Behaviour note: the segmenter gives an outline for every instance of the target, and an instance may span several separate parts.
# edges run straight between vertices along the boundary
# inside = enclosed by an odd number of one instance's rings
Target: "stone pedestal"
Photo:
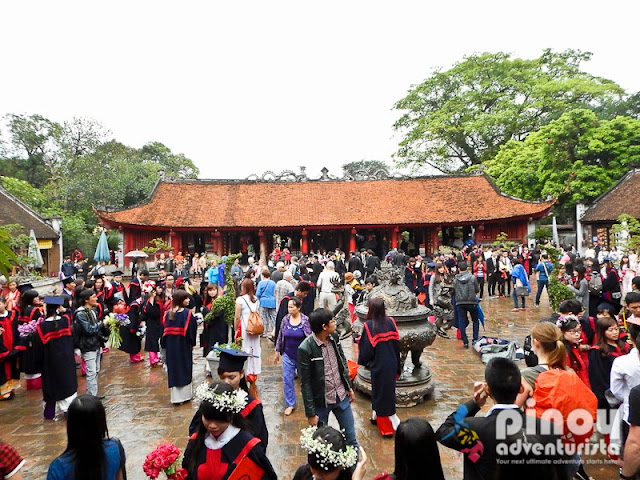
[[[412,407],[422,402],[434,392],[435,386],[430,369],[424,366],[414,367],[409,375],[401,377],[396,383],[396,407]],[[361,365],[354,382],[356,389],[366,395],[371,396],[372,391],[370,371]]]
[[[403,269],[386,270],[374,272],[381,284],[372,290],[369,299],[380,298],[384,301],[386,314],[394,319],[399,333],[400,359],[402,367],[402,373],[396,384],[396,407],[412,407],[422,402],[425,398],[433,393],[435,386],[431,372],[428,367],[421,363],[420,356],[425,348],[429,346],[436,340],[436,328],[434,324],[429,322],[428,318],[433,312],[425,306],[418,304],[415,296],[403,283]],[[371,395],[372,390],[370,373],[368,369],[361,366],[355,380],[355,387],[364,394]],[[368,305],[358,305],[355,309],[358,319],[353,326],[356,331],[360,332],[368,312]]]

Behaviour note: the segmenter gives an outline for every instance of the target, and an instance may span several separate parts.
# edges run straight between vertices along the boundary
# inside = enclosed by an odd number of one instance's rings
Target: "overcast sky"
[[[595,53],[585,68],[588,72],[614,80],[629,91],[640,91],[637,26],[640,4],[632,1],[436,1],[232,1],[172,2],[132,0],[103,2],[6,0],[0,4],[0,35],[2,71],[0,78],[0,115],[11,113],[41,114],[59,123],[77,116],[94,118],[110,129],[114,138],[135,148],[154,140],[190,157],[200,169],[202,178],[243,178],[251,174],[308,166],[309,175],[316,177],[323,165],[338,175],[342,164],[363,159],[391,160],[399,140],[391,127],[400,114],[392,108],[411,86],[426,79],[434,67],[448,67],[469,53],[505,51],[527,58],[535,58],[547,47],[557,50],[575,48]]]

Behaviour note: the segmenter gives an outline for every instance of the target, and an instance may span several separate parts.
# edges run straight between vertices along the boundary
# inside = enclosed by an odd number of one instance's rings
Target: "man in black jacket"
[[[514,403],[518,393],[523,391],[520,372],[517,365],[511,360],[504,358],[492,358],[485,368],[485,383],[480,382],[475,385],[473,399],[462,405],[444,421],[436,433],[439,442],[445,446],[464,453],[464,480],[505,479],[543,479],[547,480],[568,479],[567,468],[568,457],[562,451],[562,442],[560,434],[551,433],[555,429],[544,420],[535,417],[535,429],[529,424],[533,421]],[[489,397],[493,398],[495,404],[484,417],[475,417]]]
[[[349,261],[348,259],[347,266],[348,272],[354,273],[355,271],[359,271],[363,274],[363,264],[356,251],[351,251]]]
[[[373,274],[375,270],[381,268],[381,262],[379,257],[375,255],[373,251],[370,248],[367,252],[365,271],[366,269],[365,281],[368,276]]]
[[[106,326],[107,320],[99,321],[94,309],[98,304],[97,296],[95,291],[90,288],[81,292],[78,299],[80,307],[75,311],[73,320],[74,338],[76,342],[76,347],[80,349],[82,357],[85,361],[87,370],[86,392],[101,399],[105,397],[98,395],[98,388],[97,377],[100,370],[100,358],[101,350],[108,335],[108,330]]]
[[[310,425],[327,425],[329,413],[333,412],[340,426],[344,431],[347,443],[358,449],[355,431],[354,419],[351,404],[355,397],[348,370],[346,358],[340,344],[339,336],[336,332],[336,322],[331,311],[323,308],[318,308],[309,315],[309,322],[313,333],[304,340],[298,348],[298,365],[301,382],[301,388],[306,416]]]
[[[498,261],[499,263],[498,252],[496,249],[492,249],[491,255],[487,258],[486,263],[488,287],[488,294],[490,297],[494,297],[496,292],[496,286],[498,282],[499,272],[499,268]]]

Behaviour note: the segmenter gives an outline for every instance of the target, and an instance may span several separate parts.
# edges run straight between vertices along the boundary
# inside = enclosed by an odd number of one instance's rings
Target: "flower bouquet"
[[[31,320],[33,321],[26,322],[18,325],[18,331],[20,337],[25,338],[32,336],[36,332],[37,326],[37,320]]]
[[[158,445],[155,450],[148,454],[143,465],[143,469],[148,478],[155,479],[159,477],[160,473],[164,473],[169,480],[186,480],[187,476],[187,471],[180,467],[180,451],[176,446],[170,443]]]
[[[122,343],[122,338],[119,330],[121,326],[126,326],[130,324],[130,320],[126,314],[116,313],[110,313],[106,318],[107,322],[106,324],[110,331],[108,340],[111,347],[116,349],[120,347]]]

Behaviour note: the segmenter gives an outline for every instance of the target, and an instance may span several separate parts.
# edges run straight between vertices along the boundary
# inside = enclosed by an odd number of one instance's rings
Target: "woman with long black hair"
[[[51,463],[48,470],[47,480],[126,480],[125,457],[124,449],[118,439],[109,437],[107,427],[105,409],[99,399],[92,395],[86,394],[77,397],[71,404],[67,413],[67,437],[68,441],[66,451]]]
[[[42,386],[44,406],[44,419],[56,420],[66,413],[72,401],[76,398],[78,385],[75,364],[74,350],[71,327],[71,317],[65,310],[69,308],[70,296],[46,296],[45,301],[45,318],[37,327],[34,344],[34,348],[38,354],[37,358],[42,374]]]
[[[401,372],[399,337],[398,330],[394,320],[386,315],[385,307],[383,299],[376,297],[369,300],[367,317],[363,329],[363,333],[360,339],[358,364],[365,366],[370,370],[372,389],[372,413],[371,422],[377,425],[382,435],[392,435],[400,422],[396,414],[395,401],[396,378]]]
[[[216,347],[219,353],[219,365],[217,371],[219,377],[221,381],[231,386],[234,391],[241,390],[247,393],[246,400],[246,405],[239,413],[240,417],[245,420],[246,429],[254,436],[260,439],[265,449],[267,448],[269,436],[265,420],[262,402],[258,398],[254,398],[250,393],[245,376],[244,367],[245,362],[251,355],[245,352],[228,348],[224,348]],[[200,420],[201,414],[198,410],[192,420],[189,427],[189,435],[193,434],[197,430]]]
[[[374,480],[421,480],[427,478],[431,480],[445,480],[444,476],[435,433],[429,422],[422,418],[412,417],[400,423],[396,431],[395,444],[395,466],[393,475],[385,473],[377,475]]]
[[[160,345],[160,340],[163,332],[162,321],[164,311],[163,288],[161,285],[157,285],[152,281],[147,281],[142,287],[144,298],[142,306],[142,318],[146,326],[145,344],[144,349],[149,354],[149,364],[151,368],[161,366],[159,357]]]
[[[19,362],[20,364],[20,371],[25,373],[26,385],[27,390],[37,390],[41,388],[42,384],[40,368],[37,365],[36,352],[32,347],[33,345],[34,335],[30,335],[26,337],[18,337],[16,349],[22,352]],[[30,289],[22,293],[20,300],[20,314],[18,318],[18,325],[25,324],[34,321],[39,322],[42,317],[42,304],[40,300],[38,292],[34,289]]]
[[[262,470],[262,474],[250,478],[277,479],[276,475],[271,464],[266,456],[265,448],[261,441],[244,429],[244,423],[239,413],[246,407],[247,395],[244,390],[237,390],[225,383],[218,383],[211,385],[204,383],[197,388],[196,395],[202,401],[199,410],[200,417],[197,429],[191,436],[185,451],[182,465],[188,472],[188,480],[225,480],[237,469],[243,469],[252,464]]]
[[[225,320],[224,311],[221,310],[215,313],[207,320],[207,316],[211,311],[213,301],[224,293],[222,288],[215,284],[207,284],[204,290],[202,313],[204,319],[203,327],[203,331],[200,338],[200,344],[203,349],[203,356],[206,357],[211,351],[216,343],[220,345],[228,343],[229,339],[229,327]],[[207,361],[204,366],[208,376],[212,376],[212,372],[209,369],[209,364]]]
[[[161,341],[161,346],[166,349],[166,362],[168,377],[168,385],[171,391],[171,403],[178,404],[191,400],[193,394],[192,389],[192,377],[193,367],[192,350],[196,343],[197,327],[196,321],[193,317],[191,311],[186,308],[191,300],[189,294],[183,290],[177,290],[173,296],[171,309],[165,313],[163,324],[164,329]]]

